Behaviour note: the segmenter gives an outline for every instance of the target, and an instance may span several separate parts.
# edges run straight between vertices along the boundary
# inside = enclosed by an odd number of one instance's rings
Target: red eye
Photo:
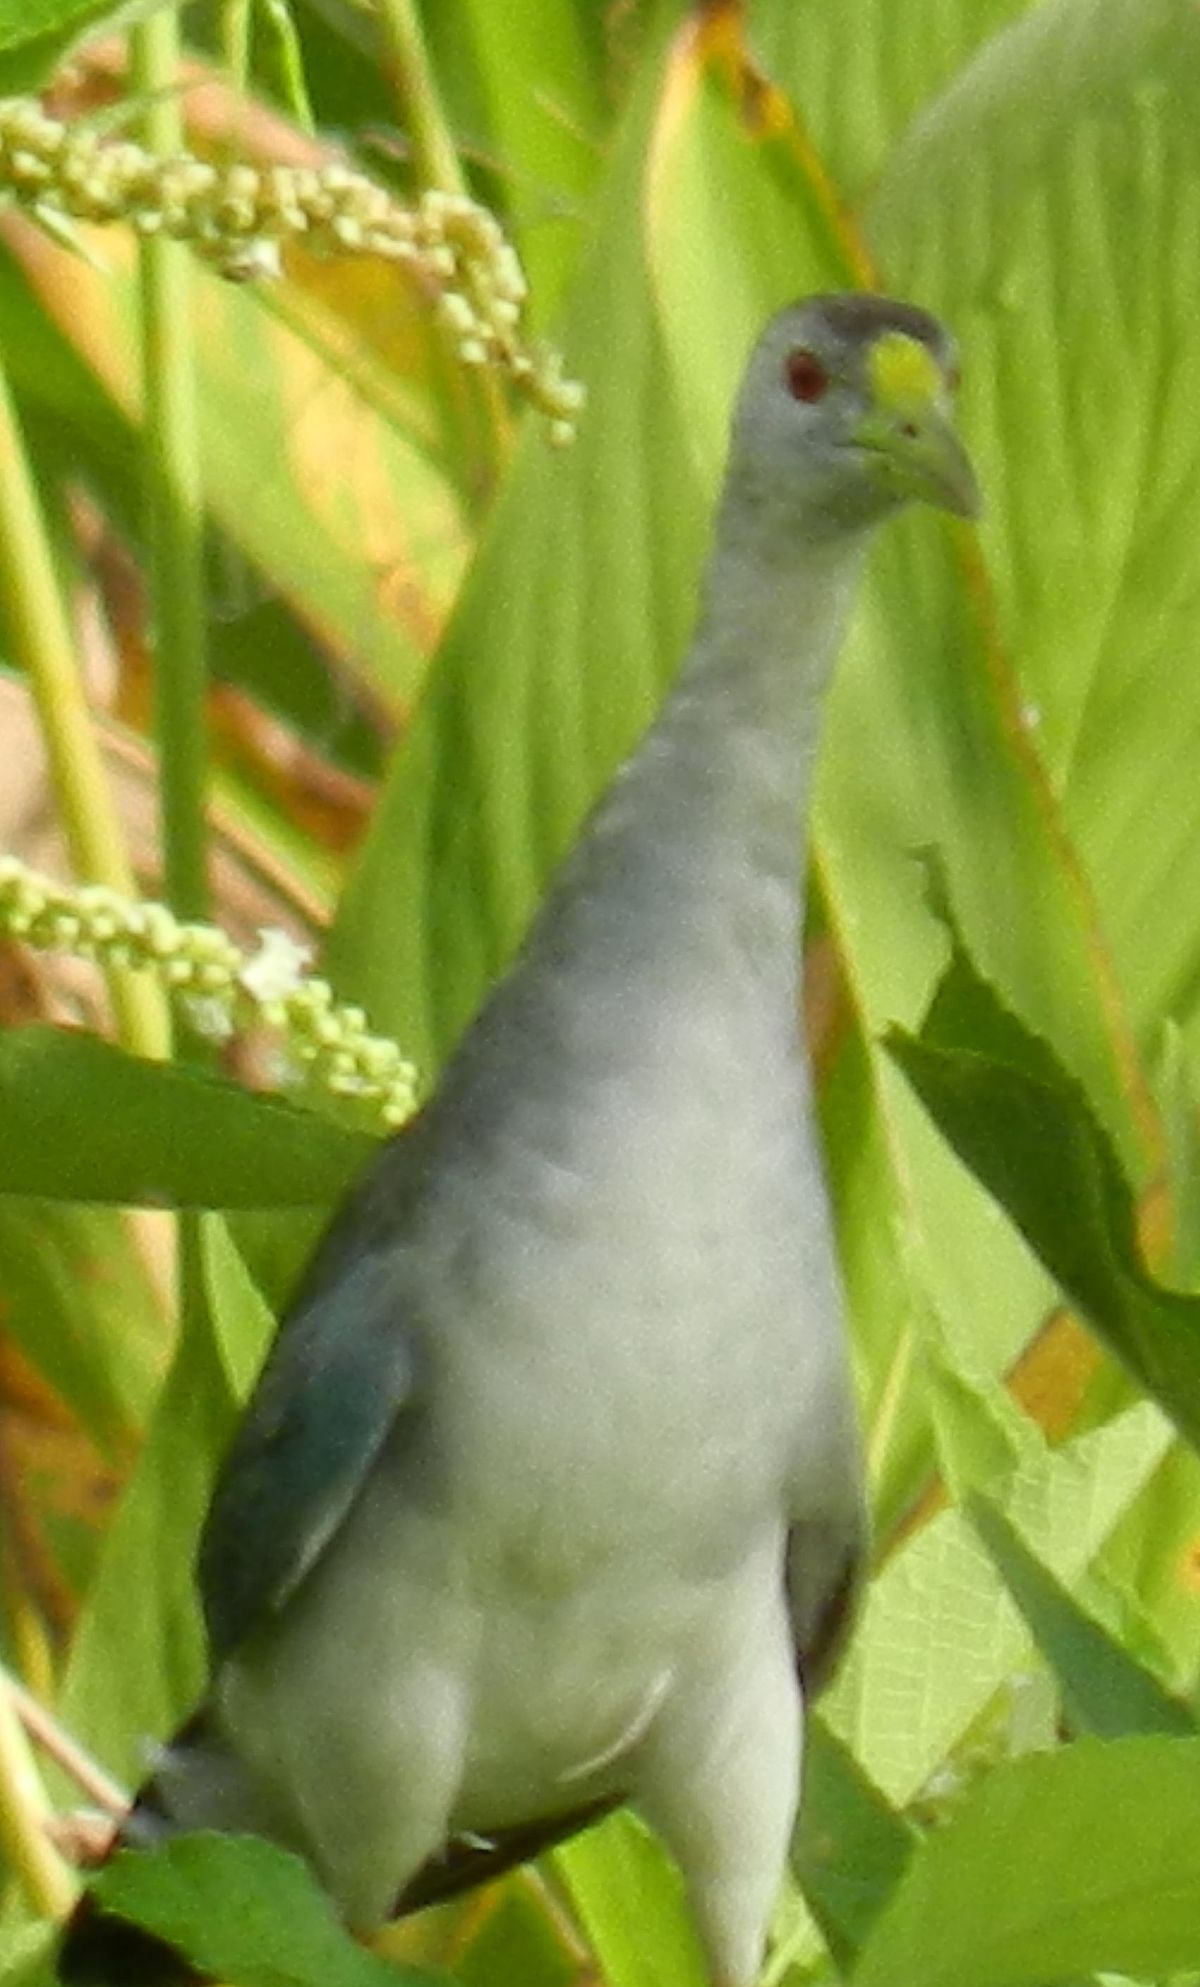
[[[808,403],[821,399],[829,386],[829,377],[823,365],[813,352],[804,348],[796,348],[789,353],[786,361],[785,374],[788,389],[794,399]]]

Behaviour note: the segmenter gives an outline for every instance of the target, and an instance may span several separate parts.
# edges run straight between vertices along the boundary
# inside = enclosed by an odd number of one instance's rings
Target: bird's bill
[[[930,400],[914,400],[911,404],[870,412],[860,423],[854,435],[855,445],[866,453],[879,483],[896,497],[924,501],[957,515],[973,519],[980,511],[980,494],[969,456],[945,412]]]

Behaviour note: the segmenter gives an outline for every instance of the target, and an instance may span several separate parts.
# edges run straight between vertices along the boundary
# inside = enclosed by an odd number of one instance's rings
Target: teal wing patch
[[[355,1222],[340,1234],[335,1226],[299,1299],[278,1334],[218,1479],[199,1548],[198,1569],[201,1598],[214,1665],[230,1653],[263,1618],[283,1605],[312,1568],[346,1516],[399,1416],[411,1404],[415,1378],[414,1346],[403,1321],[394,1250],[372,1246]],[[359,1251],[349,1268],[338,1269],[339,1243]]]

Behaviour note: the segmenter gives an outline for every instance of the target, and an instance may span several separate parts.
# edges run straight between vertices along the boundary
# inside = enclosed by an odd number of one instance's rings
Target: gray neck
[[[796,543],[796,532],[738,531],[736,505],[722,516],[696,640],[658,719],[601,803],[544,907],[524,957],[538,972],[517,977],[558,985],[552,1000],[561,1017],[563,995],[584,988],[630,1023],[638,1011],[682,1011],[699,988],[747,1018],[739,987],[794,1030],[799,976],[806,824],[824,696],[861,560],[861,538],[843,536],[820,547]]]

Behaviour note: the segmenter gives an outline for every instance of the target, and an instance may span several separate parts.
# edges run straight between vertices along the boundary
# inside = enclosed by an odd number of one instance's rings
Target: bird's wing
[[[380,1167],[329,1231],[276,1338],[217,1480],[197,1556],[200,1593],[214,1666],[232,1651],[264,1616],[284,1605],[340,1527],[399,1416],[413,1404],[417,1361],[397,1281],[397,1234],[377,1218],[377,1190],[386,1166],[395,1181],[397,1148],[389,1147]]]
[[[794,1649],[806,1699],[811,1700],[831,1677],[848,1638],[865,1569],[866,1547],[865,1526],[820,1515],[794,1523],[788,1533],[785,1578]]]
[[[498,1877],[521,1864],[532,1861],[560,1843],[595,1824],[623,1803],[623,1795],[603,1796],[578,1809],[531,1822],[512,1825],[481,1835],[455,1835],[413,1875],[396,1901],[391,1914],[396,1919],[450,1899]]]

